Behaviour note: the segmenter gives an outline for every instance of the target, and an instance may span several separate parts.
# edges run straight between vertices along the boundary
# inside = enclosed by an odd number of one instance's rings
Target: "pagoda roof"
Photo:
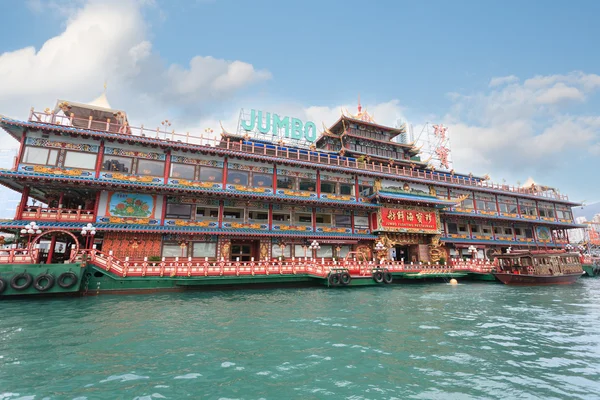
[[[375,128],[382,130],[382,131],[391,133],[392,138],[398,135],[406,132],[406,126],[404,125],[399,128],[394,128],[382,125],[369,121],[367,121],[350,116],[344,115],[342,114],[339,118],[329,129],[331,131],[338,129],[340,125],[343,130],[345,121]],[[406,144],[405,144],[405,146],[411,146]]]

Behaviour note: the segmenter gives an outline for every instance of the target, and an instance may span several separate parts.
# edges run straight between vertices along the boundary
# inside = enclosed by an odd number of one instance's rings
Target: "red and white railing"
[[[95,222],[94,213],[92,210],[72,209],[58,208],[36,207],[29,206],[24,209],[22,213],[22,220],[49,221],[58,221],[81,222]]]
[[[428,274],[460,272],[474,272],[489,273],[494,266],[489,263],[461,263],[457,265],[435,264],[405,264],[401,262],[385,261],[379,264],[372,261],[343,260],[339,261],[333,260],[301,258],[284,261],[276,260],[270,260],[243,262],[239,261],[209,261],[205,259],[194,258],[182,259],[177,258],[168,260],[165,258],[157,262],[153,262],[146,260],[121,259],[99,251],[93,250],[87,252],[89,261],[101,268],[122,277],[205,277],[273,275],[293,275],[302,274],[317,277],[326,277],[333,269],[346,268],[354,276],[369,276],[375,267],[385,268],[392,272],[398,272]]]
[[[29,264],[33,263],[33,258],[28,249],[0,249],[0,264]]]

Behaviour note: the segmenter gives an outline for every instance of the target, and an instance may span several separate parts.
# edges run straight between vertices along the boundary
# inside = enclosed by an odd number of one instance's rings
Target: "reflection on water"
[[[398,398],[443,399],[567,398],[600,400],[600,279],[582,279],[573,286],[521,288],[497,284],[427,285],[414,284],[352,290],[302,289],[217,292],[132,296],[105,296],[74,299],[3,301],[0,317],[0,399],[85,399],[238,398],[242,399],[321,398],[378,399]]]

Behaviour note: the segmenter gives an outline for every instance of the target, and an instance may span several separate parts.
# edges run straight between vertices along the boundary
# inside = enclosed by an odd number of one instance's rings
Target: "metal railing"
[[[540,191],[533,188],[525,188],[502,184],[445,173],[441,173],[402,166],[361,161],[357,159],[315,151],[290,148],[273,143],[268,145],[260,143],[246,141],[241,137],[237,140],[227,137],[222,139],[216,138],[212,135],[191,135],[188,131],[184,134],[168,131],[163,128],[150,129],[143,126],[134,127],[127,124],[113,121],[109,118],[105,121],[89,119],[75,118],[71,113],[71,116],[58,115],[53,112],[36,112],[32,107],[29,117],[30,122],[92,130],[96,131],[151,138],[161,141],[224,149],[257,155],[278,157],[293,160],[354,169],[376,173],[382,173],[405,177],[416,178],[477,188],[490,189],[511,193],[527,195],[556,200],[568,200],[568,196],[550,190]]]

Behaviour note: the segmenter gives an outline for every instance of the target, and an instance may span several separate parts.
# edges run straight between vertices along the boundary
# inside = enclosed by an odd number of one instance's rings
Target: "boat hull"
[[[590,277],[599,277],[600,275],[600,266],[590,265],[583,265],[582,267],[586,274],[585,275],[585,276]]]
[[[573,283],[582,276],[582,273],[558,275],[531,275],[521,274],[499,273],[494,273],[494,276],[503,283],[509,285],[521,285],[525,286],[546,285],[569,284]]]

